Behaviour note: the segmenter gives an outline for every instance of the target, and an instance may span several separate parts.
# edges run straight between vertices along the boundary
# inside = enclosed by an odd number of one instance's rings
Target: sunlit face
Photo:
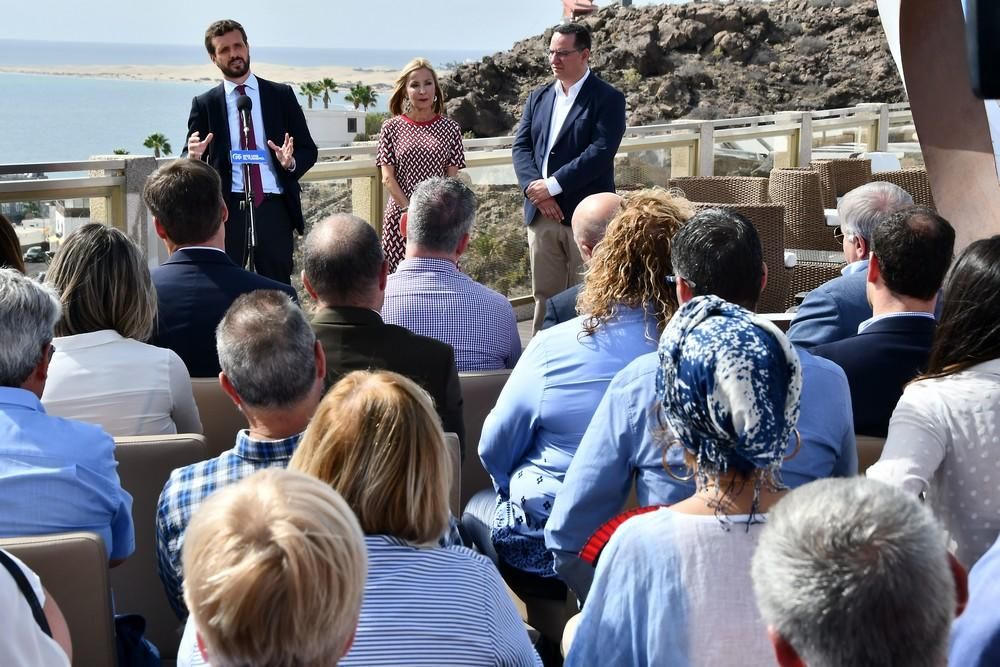
[[[408,75],[405,88],[407,97],[414,110],[425,111],[432,109],[436,93],[436,89],[433,75],[429,69],[422,68],[414,71]]]
[[[244,41],[242,35],[239,30],[232,30],[218,37],[211,38],[215,52],[211,59],[227,79],[238,80],[245,78],[249,72],[250,64],[249,47]]]
[[[590,49],[577,50],[575,42],[575,35],[555,32],[552,37],[549,48],[549,61],[555,78],[565,84],[570,85],[579,80],[585,73],[589,59]]]

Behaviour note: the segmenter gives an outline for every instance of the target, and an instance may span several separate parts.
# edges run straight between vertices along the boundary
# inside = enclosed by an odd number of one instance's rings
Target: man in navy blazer
[[[866,274],[871,246],[871,234],[874,226],[900,209],[913,204],[912,197],[899,187],[887,182],[872,182],[856,188],[845,195],[838,204],[844,254],[848,265],[842,269],[842,275],[810,291],[798,309],[788,331],[788,337],[795,344],[806,348],[855,336],[862,321],[872,317],[872,310],[866,295]]]
[[[215,377],[220,371],[214,331],[228,308],[240,295],[260,289],[280,290],[295,300],[295,291],[289,286],[240,268],[225,254],[225,225],[228,212],[222,197],[219,174],[205,163],[193,160],[177,160],[153,173],[144,186],[143,197],[154,218],[156,233],[163,241],[170,255],[166,262],[150,272],[157,296],[157,325],[151,343],[175,351],[185,363],[191,377]]]
[[[318,151],[309,132],[302,110],[290,86],[259,79],[251,72],[249,49],[245,30],[237,21],[223,20],[212,23],[205,33],[205,46],[211,59],[224,75],[224,82],[193,99],[188,124],[188,142],[181,155],[205,160],[219,173],[230,214],[226,227],[226,252],[240,267],[245,265],[247,243],[243,208],[243,166],[232,164],[230,150],[242,148],[244,138],[236,102],[242,94],[251,99],[250,123],[256,148],[267,152],[269,161],[249,168],[259,174],[259,182],[251,175],[253,188],[262,190],[254,205],[256,248],[254,255],[255,270],[260,274],[288,284],[293,267],[293,229],[302,235],[304,227],[298,179],[317,161]]]
[[[539,330],[545,317],[545,300],[578,282],[582,261],[569,228],[576,206],[588,195],[600,192],[614,192],[614,158],[625,129],[625,99],[623,94],[593,74],[588,67],[591,43],[590,32],[583,26],[571,23],[554,28],[548,55],[556,81],[529,94],[512,146],[513,161],[519,184],[525,195],[524,216],[527,229],[535,306],[533,328]]]
[[[934,315],[938,292],[951,262],[955,233],[950,224],[931,210],[920,207],[909,207],[878,223],[871,232],[872,250],[866,276],[867,295],[875,315],[860,325],[860,331],[856,336],[814,347],[811,352],[835,362],[844,369],[850,386],[856,433],[885,438],[892,413],[907,383],[926,369],[936,325]]]

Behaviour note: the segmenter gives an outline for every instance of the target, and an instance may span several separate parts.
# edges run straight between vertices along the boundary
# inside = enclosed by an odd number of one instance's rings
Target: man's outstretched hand
[[[191,159],[201,159],[214,137],[213,133],[209,131],[204,140],[200,140],[200,133],[196,131],[189,136],[187,143],[188,157]]]
[[[283,168],[289,171],[294,170],[294,138],[287,133],[285,133],[283,145],[279,146],[269,139],[266,144],[274,151],[276,158]]]

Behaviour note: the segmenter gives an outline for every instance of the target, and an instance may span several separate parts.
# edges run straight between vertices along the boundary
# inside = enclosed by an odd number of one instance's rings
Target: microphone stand
[[[244,161],[242,165],[244,193],[244,198],[241,204],[244,214],[244,227],[246,243],[243,267],[251,272],[255,272],[255,261],[254,257],[256,245],[255,214],[253,203],[253,194],[250,173],[251,164]],[[244,151],[249,144],[249,123],[245,121],[243,129],[244,139]]]

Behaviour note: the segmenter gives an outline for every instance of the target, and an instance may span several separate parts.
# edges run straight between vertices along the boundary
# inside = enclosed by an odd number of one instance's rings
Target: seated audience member
[[[586,274],[579,301],[583,315],[537,334],[519,361],[483,425],[478,451],[498,495],[492,518],[492,538],[504,575],[515,589],[541,586],[533,577],[555,578],[551,556],[547,551],[542,533],[564,476],[589,421],[614,375],[639,355],[655,351],[659,334],[677,308],[676,295],[665,279],[674,272],[670,260],[672,238],[694,211],[687,200],[671,196],[664,190],[651,189],[628,194],[622,202],[621,212],[609,223],[605,240],[599,245]],[[565,589],[560,585],[551,589],[552,596],[565,597]],[[520,583],[521,573],[533,575]]]
[[[238,297],[220,322],[217,335],[218,356],[221,363],[220,384],[247,419],[249,427],[237,433],[235,446],[218,457],[179,468],[172,472],[159,498],[156,520],[157,530],[158,570],[169,600],[180,618],[187,615],[180,586],[184,577],[181,555],[187,527],[192,515],[208,496],[218,489],[234,483],[260,469],[286,466],[299,442],[322,395],[325,366],[323,351],[300,308],[283,292],[260,290]]]
[[[1000,607],[1000,539],[979,560],[970,572],[968,586],[968,603],[961,615],[952,626],[948,665],[971,667],[994,667],[1000,664],[1000,616],[997,612]]]
[[[949,628],[957,610],[960,614],[966,598],[965,571],[946,550],[946,536],[931,515],[917,500],[886,485],[858,477],[839,480],[821,480],[792,491],[771,509],[752,562],[753,589],[779,665],[783,667],[867,665],[921,667],[939,667],[947,664]],[[969,662],[950,663],[967,667]]]
[[[926,368],[936,325],[934,314],[938,293],[952,258],[955,232],[948,222],[929,209],[912,207],[902,210],[875,225],[871,233],[871,249],[867,275],[867,294],[875,316],[860,325],[858,335],[811,348],[814,354],[832,360],[844,369],[850,386],[856,434],[886,437],[889,420],[906,384]]]
[[[473,280],[458,269],[457,264],[469,243],[469,236],[475,216],[476,202],[474,193],[459,179],[435,177],[421,182],[413,192],[402,231],[406,241],[406,257],[387,281],[382,316],[386,323],[401,326],[419,335],[433,338],[453,346],[457,371],[479,371],[512,368],[522,352],[514,311],[505,297]]]
[[[92,222],[71,233],[63,242],[44,278],[60,295],[63,315],[55,327],[54,352],[42,401],[48,413],[96,424],[113,436],[158,435],[179,433],[201,433],[202,428],[187,369],[176,352],[146,344],[153,330],[156,314],[156,297],[145,260],[133,242],[119,230]]]
[[[668,324],[659,344],[661,367],[656,379],[662,417],[673,435],[669,448],[680,448],[698,490],[690,498],[624,521],[600,555],[594,582],[565,665],[768,665],[773,658],[764,625],[754,604],[750,574],[752,556],[769,509],[783,493],[779,470],[798,417],[802,375],[797,353],[782,333],[770,322],[715,296],[696,297],[681,307]]]
[[[311,476],[287,470],[263,470],[211,496],[192,517],[182,554],[186,574],[184,596],[190,613],[179,653],[180,666],[244,667],[323,667],[336,664],[351,646],[362,603],[367,566],[366,547],[361,529],[349,506],[333,489]]]
[[[665,453],[661,423],[656,414],[657,396],[655,378],[661,364],[655,352],[640,356],[614,377],[596,410],[569,467],[545,530],[546,544],[553,553],[556,572],[584,600],[595,572],[592,565],[577,557],[592,534],[623,510],[634,481],[639,506],[681,502],[695,492],[695,484],[677,479],[684,465],[676,448]],[[753,225],[738,214],[717,209],[700,210],[675,236],[672,249],[673,279],[681,304],[698,295],[715,295],[752,311],[756,306],[766,278],[761,242]],[[801,438],[801,450],[782,465],[782,481],[792,488],[820,477],[855,475],[858,467],[848,385],[842,370],[832,363],[796,348],[803,375],[801,416],[797,425]],[[796,451],[795,441],[789,441],[788,452]],[[663,468],[666,460],[672,470]]]
[[[340,665],[531,665],[540,663],[495,566],[485,557],[460,546],[439,546],[440,538],[450,529],[449,493],[453,465],[429,395],[412,381],[395,373],[355,371],[344,377],[325,395],[289,467],[312,475],[329,484],[344,497],[360,521],[368,551],[369,570],[355,643]]]
[[[306,291],[317,301],[319,308],[312,316],[312,327],[324,349],[327,361],[326,386],[331,386],[345,374],[354,370],[387,370],[399,373],[415,381],[432,395],[445,432],[455,432],[464,445],[463,403],[452,347],[437,340],[414,334],[402,327],[384,323],[379,313],[383,305],[388,268],[380,242],[373,228],[362,219],[346,214],[338,214],[316,224],[305,240],[302,278]]]
[[[152,213],[157,235],[162,239],[170,257],[151,272],[158,299],[158,317],[151,343],[175,351],[185,363],[191,377],[215,377],[220,370],[215,344],[215,329],[228,308],[238,296],[259,289],[281,290],[293,298],[297,297],[290,286],[244,270],[231,261],[225,253],[225,228],[223,223],[228,217],[218,174],[212,167],[198,160],[177,160],[153,173],[144,185],[143,198]]]
[[[927,492],[927,501],[957,546],[955,553],[961,562],[970,567],[991,547],[1000,531],[1000,493],[993,467],[1000,430],[1000,308],[1000,235],[971,243],[960,256],[945,282],[942,313],[935,335],[926,374],[907,385],[890,421],[886,444],[879,460],[866,472],[869,477],[898,486],[915,495]]]
[[[0,663],[6,667],[69,667],[72,656],[72,647],[69,629],[60,608],[52,596],[44,589],[38,576],[18,559],[5,551],[0,551],[0,570],[7,570],[0,573],[0,625],[4,630],[5,638],[0,644]]]
[[[20,241],[12,224],[6,216],[0,214],[0,268],[4,267],[14,269],[24,274],[26,268],[23,259],[21,251]]]
[[[622,198],[615,193],[603,192],[585,197],[574,210],[571,225],[574,240],[585,266],[589,266],[596,246],[604,237],[608,223],[620,211]],[[578,315],[576,308],[577,298],[582,286],[581,281],[546,300],[545,316],[541,328],[545,329],[565,321],[573,319]]]
[[[841,271],[843,275],[827,282],[810,291],[798,309],[788,331],[789,338],[797,345],[809,348],[816,345],[836,341],[857,334],[859,325],[872,316],[872,309],[866,298],[866,274],[871,248],[871,231],[877,223],[901,209],[913,204],[912,197],[896,185],[885,182],[872,182],[854,189],[841,198],[837,208],[839,217],[845,258],[848,263]]]
[[[97,426],[47,415],[39,399],[44,390],[53,349],[52,340],[61,309],[57,295],[50,288],[37,283],[13,269],[0,269],[0,442],[0,537],[34,535],[87,530],[101,535],[113,565],[122,561],[134,551],[134,532],[131,514],[132,498],[120,485],[114,453],[114,440]]]

